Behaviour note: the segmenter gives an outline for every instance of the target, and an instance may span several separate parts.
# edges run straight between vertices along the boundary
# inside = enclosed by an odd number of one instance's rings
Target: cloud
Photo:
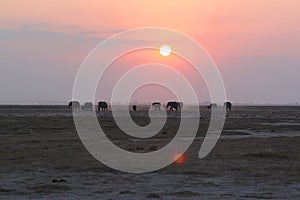
[[[0,29],[0,40],[7,40],[11,39],[15,40],[19,39],[38,40],[53,40],[76,39],[92,39],[103,40],[109,35],[127,30],[123,29],[110,29],[98,31],[92,30],[81,30],[81,26],[72,25],[68,25],[57,27],[45,22],[41,22],[37,23],[33,23],[21,25],[19,29]]]
[[[76,40],[80,40],[78,41],[85,40],[91,40],[100,41],[104,39],[104,37],[94,35],[92,36],[79,33],[66,33],[61,31],[45,30],[41,30],[34,28],[25,28],[20,29],[0,29],[0,40],[6,40],[4,41],[12,40],[16,41],[21,40],[35,41],[39,40],[48,41],[59,41]]]
[[[68,25],[64,26],[60,26],[60,28],[65,29],[79,29],[80,27],[81,26],[73,25]]]
[[[49,23],[41,22],[39,23],[25,24],[21,26],[21,29],[26,29],[24,30],[33,29],[38,29],[47,28],[51,26]]]
[[[85,36],[92,36],[90,35],[97,36],[105,36],[114,34],[119,33],[127,30],[125,29],[107,29],[109,30],[98,31],[94,31],[92,30],[82,31],[78,33]]]
[[[0,29],[0,40],[16,40],[20,39],[39,40],[50,40],[67,39],[71,36],[61,32],[46,31],[42,30],[26,29],[10,30],[12,29]]]
[[[81,31],[80,34],[83,35],[94,35],[100,33],[96,31]]]
[[[78,32],[73,33],[63,32],[63,30],[59,31],[51,30],[47,29],[41,30],[32,27],[39,27],[37,23],[36,26],[31,26],[25,25],[21,27],[27,27],[29,28],[13,29],[0,29],[0,41],[3,40],[7,42],[12,41],[17,42],[15,41],[25,40],[34,42],[35,41],[41,41],[48,42],[50,41],[62,43],[70,41],[77,42],[90,43],[97,44],[115,33],[118,33],[125,30],[121,29],[111,29],[100,31],[94,31],[90,30]],[[148,41],[141,40],[134,38],[119,38],[117,39],[113,39],[117,45],[129,45],[135,43],[145,44]],[[40,27],[47,25],[40,25]]]
[[[237,36],[232,34],[230,35],[229,36],[228,34],[227,39],[232,40],[236,40],[237,38]]]
[[[111,30],[106,30],[105,33],[117,33],[122,32],[127,30],[125,29],[109,29]]]

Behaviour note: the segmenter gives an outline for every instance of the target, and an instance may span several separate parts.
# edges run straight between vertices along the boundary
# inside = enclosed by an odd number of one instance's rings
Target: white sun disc
[[[167,56],[171,54],[171,49],[168,45],[164,45],[160,47],[160,54],[164,56]]]

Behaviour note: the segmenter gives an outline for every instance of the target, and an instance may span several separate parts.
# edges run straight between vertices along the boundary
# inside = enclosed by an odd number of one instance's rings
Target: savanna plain
[[[76,131],[71,111],[65,106],[0,106],[0,199],[168,199],[296,199],[300,197],[300,107],[292,106],[235,106],[227,115],[224,128],[220,138],[213,150],[204,159],[199,159],[198,154],[209,124],[211,111],[205,107],[200,107],[201,117],[197,136],[190,147],[179,160],[164,168],[154,172],[139,174],[124,173],[110,168],[97,161],[84,147]],[[168,118],[165,125],[160,132],[150,138],[138,139],[128,135],[119,129],[109,111],[97,112],[99,122],[105,133],[112,142],[125,150],[140,153],[158,150],[169,143],[176,134],[180,120],[178,111],[168,111]],[[150,121],[147,110],[138,110],[131,113],[132,119],[139,125],[147,125]]]

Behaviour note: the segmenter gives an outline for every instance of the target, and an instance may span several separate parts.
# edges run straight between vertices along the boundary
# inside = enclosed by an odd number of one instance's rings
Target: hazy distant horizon
[[[69,105],[67,104],[71,101],[35,101],[37,102],[31,101],[22,101],[18,102],[8,101],[0,101],[0,106],[6,106],[6,105],[11,106],[15,105],[18,106],[26,105],[31,106],[29,105],[36,106],[34,105],[48,106],[46,105],[53,106],[58,106]],[[267,102],[263,103],[243,102],[231,102],[236,106],[300,106],[300,102],[276,103],[271,103]],[[137,103],[130,103],[130,105],[136,104],[137,105],[150,105],[154,102],[139,102]],[[129,105],[124,102],[116,102],[112,103],[115,105],[119,105],[124,106]],[[199,102],[198,105],[204,106],[208,105],[211,102],[205,101],[203,102]],[[185,103],[183,104],[189,106],[196,105],[198,104],[192,103]],[[168,102],[162,102],[161,100],[162,105],[164,105]],[[110,104],[111,104],[111,102],[107,102]]]

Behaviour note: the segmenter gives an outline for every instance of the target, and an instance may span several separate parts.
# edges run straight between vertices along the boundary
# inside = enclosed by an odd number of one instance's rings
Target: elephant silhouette
[[[71,101],[70,103],[69,101],[68,108],[71,108],[73,112],[74,111],[80,111],[80,103],[77,101]]]
[[[104,101],[100,101],[98,104],[98,110],[99,112],[101,108],[102,111],[107,111],[108,110],[108,106],[106,102]]]
[[[93,103],[91,102],[86,102],[84,105],[84,110],[87,111],[93,111]]]
[[[217,108],[217,104],[215,103],[211,103],[210,105],[206,106],[208,109],[215,108]]]
[[[154,110],[159,110],[160,112],[161,108],[161,103],[159,102],[154,102],[153,101],[152,106]]]
[[[179,107],[181,111],[183,108],[183,102],[179,102],[179,105],[181,107]]]
[[[230,102],[226,102],[225,101],[224,106],[226,109],[227,110],[231,111],[232,107],[232,103]]]
[[[181,109],[181,107],[180,102],[172,101],[171,101],[167,103],[167,110],[169,108],[170,111],[176,110],[176,111]]]
[[[137,105],[132,105],[133,112],[134,111],[138,110],[137,109]]]

